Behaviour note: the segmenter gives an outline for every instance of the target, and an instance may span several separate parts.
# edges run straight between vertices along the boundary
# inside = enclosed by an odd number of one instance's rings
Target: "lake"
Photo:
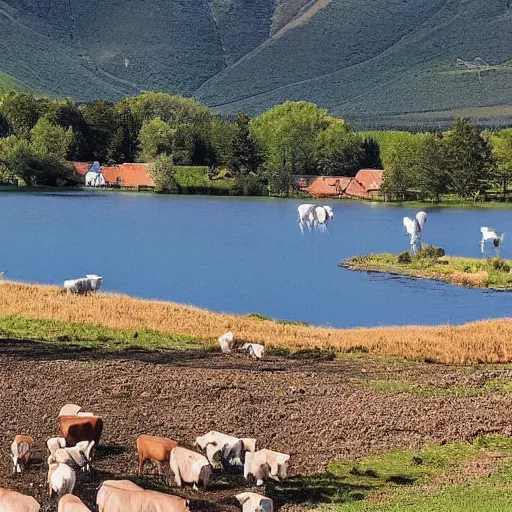
[[[335,216],[326,235],[317,232],[301,235],[297,222],[297,206],[304,201],[260,198],[229,198],[77,191],[73,192],[0,193],[0,270],[6,270],[8,279],[61,285],[64,280],[94,273],[104,276],[103,289],[145,298],[166,300],[195,305],[213,310],[245,314],[255,312],[281,319],[302,320],[318,325],[342,327],[412,324],[458,324],[473,320],[512,315],[512,293],[465,289],[438,282],[349,271],[336,266],[343,257],[374,252],[398,252],[408,249],[408,237],[402,233],[402,216],[413,216],[416,211],[399,207],[347,201],[330,201]],[[442,247],[451,255],[479,256],[480,227],[485,225],[512,234],[512,210],[454,209],[430,209],[423,240]],[[512,241],[505,236],[502,257],[512,257]]]

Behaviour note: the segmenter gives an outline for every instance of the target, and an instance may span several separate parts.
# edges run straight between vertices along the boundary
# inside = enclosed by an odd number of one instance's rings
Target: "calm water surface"
[[[306,233],[302,237],[296,221],[298,201],[265,199],[240,199],[87,192],[79,191],[70,193],[0,193],[0,270],[6,270],[8,279],[45,283],[60,284],[66,279],[94,273],[104,276],[104,289],[147,298],[154,298],[193,304],[213,310],[240,313],[258,312],[276,318],[304,320],[314,324],[343,327],[380,325],[461,323],[472,320],[512,315],[512,294],[459,288],[442,283],[347,271],[336,266],[338,261],[347,256],[372,252],[396,252],[408,249],[408,238],[402,233],[401,220],[404,215],[412,216],[416,212],[404,208],[332,200],[335,217],[329,228],[330,234]],[[432,209],[429,214],[423,240],[446,248],[446,253],[479,257],[480,226],[485,225],[508,233],[502,252],[503,257],[512,257],[512,210],[482,210]]]

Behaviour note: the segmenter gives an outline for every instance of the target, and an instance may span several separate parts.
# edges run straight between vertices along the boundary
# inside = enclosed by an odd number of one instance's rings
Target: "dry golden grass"
[[[504,363],[512,362],[512,319],[505,319],[477,322],[460,326],[422,327],[418,326],[350,329],[345,330],[285,324],[244,316],[212,313],[198,308],[171,303],[142,300],[120,295],[101,294],[88,296],[68,296],[56,287],[27,285],[4,281],[0,286],[0,316],[16,315],[21,317],[102,325],[113,329],[136,329],[147,328],[169,333],[195,336],[210,344],[215,343],[218,336],[229,330],[233,331],[238,340],[259,341],[270,347],[295,350],[320,348],[341,353],[360,349],[381,356],[400,357],[411,360],[440,362],[449,364]]]
[[[487,271],[483,271],[472,273],[460,271],[454,271],[449,277],[450,282],[457,285],[462,286],[478,288],[485,287],[488,285],[489,275]]]

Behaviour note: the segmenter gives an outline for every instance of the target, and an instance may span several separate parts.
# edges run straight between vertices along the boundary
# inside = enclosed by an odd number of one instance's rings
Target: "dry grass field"
[[[340,329],[313,327],[260,319],[256,317],[214,313],[198,308],[172,303],[136,299],[124,295],[104,294],[85,296],[69,296],[56,287],[4,282],[0,286],[0,317],[13,316],[103,326],[107,328],[127,330],[148,329],[165,333],[192,336],[201,340],[207,345],[215,343],[218,336],[231,329],[238,340],[262,342],[269,348],[293,350],[314,349],[328,350],[336,353],[365,352],[380,356],[449,364],[512,363],[512,319],[501,319],[477,322],[459,326],[424,327],[420,326],[349,329]]]

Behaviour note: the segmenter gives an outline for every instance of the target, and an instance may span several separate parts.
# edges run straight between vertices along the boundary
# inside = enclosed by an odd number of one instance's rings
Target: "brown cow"
[[[95,446],[98,446],[103,428],[103,421],[101,417],[97,416],[61,416],[59,419],[59,426],[61,435],[65,438],[67,446],[74,446],[77,442],[84,441],[95,441]]]
[[[28,463],[30,459],[32,450],[34,445],[34,440],[31,436],[25,435],[16,435],[11,446],[11,451],[13,463],[13,473],[22,473],[22,467],[25,467]]]
[[[163,465],[169,468],[169,461],[171,450],[177,446],[177,442],[164,437],[145,435],[141,435],[136,439],[136,444],[138,456],[138,471],[139,477],[142,473],[145,461],[149,460],[158,463],[160,475],[162,473],[161,469]]]
[[[89,508],[77,497],[71,494],[66,494],[59,499],[58,508],[58,512],[91,512]]]
[[[2,512],[40,512],[40,506],[34,498],[20,493],[10,489],[0,488],[0,501],[1,505],[0,507]]]

